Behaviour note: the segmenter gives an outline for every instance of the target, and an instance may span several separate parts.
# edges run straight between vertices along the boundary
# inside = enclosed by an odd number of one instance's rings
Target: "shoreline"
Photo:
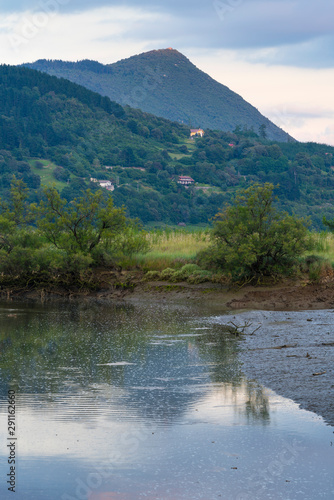
[[[126,271],[120,272],[101,272],[97,277],[100,282],[94,283],[95,289],[56,286],[51,284],[47,286],[18,287],[0,285],[0,295],[3,300],[29,300],[46,301],[76,299],[106,301],[115,300],[134,301],[149,300],[162,302],[177,301],[210,304],[224,310],[238,310],[247,309],[254,310],[291,311],[329,309],[334,308],[334,281],[324,281],[315,284],[300,280],[285,280],[276,284],[255,286],[247,285],[238,288],[220,284],[208,282],[197,284],[190,284],[186,282],[173,283],[166,281],[145,281],[142,273]]]
[[[319,310],[293,311],[259,311],[257,320],[261,326],[253,335],[244,335],[240,343],[240,359],[243,364],[242,370],[248,378],[253,379],[275,391],[279,395],[292,400],[303,409],[313,412],[322,417],[327,424],[334,428],[334,311],[326,309]],[[253,310],[253,314],[245,313],[237,314],[236,318],[246,317],[252,321],[257,312]]]
[[[253,287],[249,286],[236,290],[220,285],[209,283],[191,285],[187,283],[147,282],[140,280],[129,286],[119,281],[97,292],[37,289],[27,290],[1,290],[1,297],[3,301],[22,300],[42,303],[63,300],[106,303],[113,301],[128,303],[144,302],[177,303],[194,307],[205,308],[223,319],[226,314],[243,324],[248,320],[261,327],[253,334],[241,334],[239,338],[241,350],[239,355],[243,365],[242,369],[246,376],[259,382],[282,396],[293,400],[302,408],[313,412],[322,417],[328,425],[334,426],[334,283],[309,284],[298,282],[286,282],[272,286]]]

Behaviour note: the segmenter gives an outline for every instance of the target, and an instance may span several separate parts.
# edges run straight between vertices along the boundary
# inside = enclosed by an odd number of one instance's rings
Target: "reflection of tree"
[[[200,357],[212,364],[210,376],[213,383],[225,383],[220,388],[220,392],[225,392],[225,398],[234,400],[236,408],[238,406],[238,398],[243,394],[248,395],[244,401],[245,406],[242,406],[248,420],[260,420],[264,422],[269,422],[269,399],[264,388],[261,386],[245,379],[241,370],[242,365],[238,357],[239,343],[237,337],[226,330],[226,325],[212,324],[206,334],[196,338],[196,344],[198,347]]]
[[[238,386],[242,378],[241,371],[241,364],[237,356],[237,348],[236,337],[225,331],[222,325],[212,324],[206,334],[196,338],[200,356],[212,364],[210,377],[213,382],[229,382]]]
[[[97,306],[82,304],[44,306],[28,306],[20,304],[13,312],[8,313],[7,304],[0,312],[0,323],[2,355],[0,359],[1,378],[0,393],[5,399],[9,385],[17,390],[18,394],[41,394],[46,403],[56,402],[67,397],[69,401],[84,394],[91,395],[91,389],[105,401],[110,400],[112,404],[119,406],[119,411],[132,409],[134,413],[143,417],[171,420],[183,413],[198,396],[198,392],[184,391],[189,375],[188,350],[186,342],[176,342],[167,349],[163,344],[165,338],[173,338],[187,328],[182,311],[177,308],[168,308],[158,311],[156,307],[134,307],[126,305]],[[109,366],[120,361],[134,364]],[[155,334],[157,342],[151,342]]]
[[[116,305],[106,305],[88,303],[60,304],[49,306],[20,304],[10,311],[7,303],[0,310],[0,368],[1,372],[0,397],[5,399],[10,384],[20,394],[39,394],[46,404],[61,401],[70,405],[84,395],[90,398],[97,398],[107,407],[116,408],[120,413],[137,415],[137,417],[162,420],[166,422],[175,421],[196,401],[212,390],[211,382],[219,384],[219,394],[227,400],[234,402],[235,408],[241,407],[239,399],[243,397],[243,407],[248,417],[265,420],[268,416],[268,402],[259,387],[254,393],[254,383],[247,386],[247,398],[244,397],[244,381],[237,355],[237,343],[235,338],[221,332],[217,326],[212,325],[205,335],[184,337],[193,333],[189,311],[176,307]],[[124,365],[109,365],[120,361],[132,364]]]
[[[247,381],[247,390],[249,397],[248,401],[246,401],[246,413],[248,420],[260,420],[265,423],[269,423],[270,419],[269,404],[269,400],[267,392],[263,386]]]

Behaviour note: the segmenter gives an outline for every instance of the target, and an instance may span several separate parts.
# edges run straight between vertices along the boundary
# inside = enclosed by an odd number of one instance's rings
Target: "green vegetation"
[[[100,266],[114,268],[125,252],[129,255],[134,252],[143,252],[149,248],[143,232],[135,221],[129,220],[125,217],[124,209],[114,208],[112,198],[101,191],[93,193],[88,190],[83,197],[68,202],[53,188],[45,188],[44,197],[38,205],[28,203],[28,190],[22,181],[16,179],[12,184],[9,203],[2,203],[0,219],[0,271],[3,285],[41,286],[64,285],[69,287],[78,286],[93,287],[98,285],[91,270]]]
[[[168,228],[164,230],[152,230],[146,235],[150,250],[144,254],[138,254],[134,257],[133,264],[139,266],[145,270],[163,271],[168,268],[178,269],[188,263],[195,263],[198,252],[206,248],[209,241],[209,229],[197,229],[192,231],[185,229],[176,229],[172,230]]]
[[[91,178],[109,180],[116,186],[113,195],[115,207],[125,206],[127,217],[139,218],[144,225],[207,225],[222,207],[232,201],[236,193],[254,183],[270,183],[280,186],[275,190],[279,198],[276,203],[277,208],[299,216],[310,216],[313,228],[323,229],[323,215],[330,220],[333,216],[332,195],[334,184],[333,156],[334,148],[321,144],[277,143],[268,140],[262,132],[261,137],[250,128],[237,126],[233,132],[205,130],[204,138],[189,139],[189,128],[128,107],[124,107],[69,81],[25,68],[0,66],[0,196],[4,201],[10,198],[10,185],[14,175],[29,187],[29,203],[39,203],[43,197],[43,186],[55,186],[63,198],[69,201],[81,197],[88,188],[94,193],[99,187],[97,182],[90,182]],[[196,182],[186,188],[177,183],[179,174],[191,176]]]
[[[29,203],[29,190],[22,180],[14,179],[10,189],[9,200],[0,203],[0,285],[6,288],[56,288],[92,290],[101,289],[103,272],[111,273],[125,269],[125,274],[113,281],[113,287],[122,290],[131,289],[135,286],[132,277],[137,276],[141,279],[144,271],[146,281],[161,280],[177,283],[186,281],[191,284],[210,282],[223,284],[234,283],[262,283],[268,278],[272,282],[287,276],[291,277],[308,275],[311,282],[333,276],[334,237],[325,233],[309,233],[307,221],[301,220],[279,211],[274,206],[273,186],[269,184],[252,186],[239,193],[234,204],[228,206],[216,216],[212,229],[198,229],[177,228],[145,232],[137,221],[126,217],[124,208],[115,208],[111,195],[101,190],[93,192],[88,189],[82,196],[69,201],[54,188],[44,188],[42,198],[39,203]]]
[[[198,127],[222,130],[232,132],[236,126],[252,128],[264,138],[281,141],[289,141],[289,136],[240,96],[225,86],[219,83],[200,70],[177,50],[165,49],[167,50],[155,50],[128,58],[112,64],[104,65],[94,61],[85,60],[74,63],[54,60],[41,60],[25,66],[69,79],[124,105],[128,105],[167,119],[188,124],[193,128]]]
[[[295,218],[285,213],[279,212],[273,207],[273,185],[267,183],[263,186],[255,184],[237,196],[233,205],[227,207],[216,216],[212,233],[213,244],[200,256],[200,261],[206,262],[210,267],[214,267],[230,275],[234,281],[258,281],[267,276],[271,277],[294,274],[298,259],[312,245],[307,230],[307,221]]]
[[[199,283],[207,281],[224,284],[231,283],[250,283],[257,284],[274,282],[285,277],[307,277],[311,281],[332,279],[334,275],[334,236],[329,233],[308,232],[309,220],[298,219],[278,210],[274,207],[273,184],[255,185],[243,191],[237,196],[234,204],[228,206],[216,216],[212,230],[199,230],[190,232],[189,230],[157,231],[148,235],[150,239],[150,249],[145,256],[136,255],[133,263],[147,271],[146,280],[167,280],[171,282],[187,281],[189,283]]]

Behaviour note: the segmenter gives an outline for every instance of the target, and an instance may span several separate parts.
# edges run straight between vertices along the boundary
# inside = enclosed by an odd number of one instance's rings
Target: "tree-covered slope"
[[[0,197],[6,200],[13,176],[24,181],[30,189],[30,201],[39,201],[42,195],[41,186],[55,184],[63,197],[70,200],[79,195],[87,188],[98,189],[98,183],[90,180],[109,180],[116,186],[112,194],[116,206],[126,205],[128,215],[140,218],[143,223],[192,224],[207,223],[232,197],[237,190],[245,188],[255,182],[280,184],[276,190],[282,208],[300,215],[310,215],[314,225],[320,227],[323,215],[333,218],[334,162],[334,148],[322,144],[289,142],[276,143],[260,136],[248,127],[238,127],[232,132],[206,130],[203,138],[189,139],[189,127],[128,107],[124,107],[65,79],[59,79],[41,72],[22,67],[0,66]],[[178,184],[179,176],[190,176],[193,180],[189,186]]]
[[[104,65],[94,61],[84,60],[76,63],[53,60],[41,60],[25,66],[32,68],[76,82],[123,105],[127,104],[135,108],[139,108],[147,112],[195,127],[232,131],[238,126],[252,128],[257,132],[261,126],[265,125],[268,138],[282,142],[289,140],[288,134],[274,124],[240,96],[225,86],[219,83],[200,70],[178,51],[173,49],[161,49],[137,55],[110,65]]]

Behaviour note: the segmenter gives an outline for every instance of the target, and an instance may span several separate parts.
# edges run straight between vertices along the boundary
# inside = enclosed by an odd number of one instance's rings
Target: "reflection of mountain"
[[[177,307],[156,308],[124,306],[91,306],[74,304],[69,306],[57,305],[51,307],[38,305],[30,306],[20,305],[9,313],[6,304],[0,310],[1,345],[2,355],[0,363],[1,377],[0,385],[1,397],[5,398],[10,383],[24,398],[26,405],[39,403],[48,410],[58,405],[65,418],[83,413],[88,420],[98,418],[97,408],[112,420],[117,415],[123,419],[148,419],[168,423],[175,421],[212,391],[212,382],[219,385],[219,391],[224,392],[224,383],[237,394],[242,380],[235,350],[235,343],[230,338],[215,335],[209,331],[200,335],[193,330],[191,313]],[[265,412],[259,411],[259,418],[265,418]],[[262,402],[257,402],[257,408],[261,407]]]

